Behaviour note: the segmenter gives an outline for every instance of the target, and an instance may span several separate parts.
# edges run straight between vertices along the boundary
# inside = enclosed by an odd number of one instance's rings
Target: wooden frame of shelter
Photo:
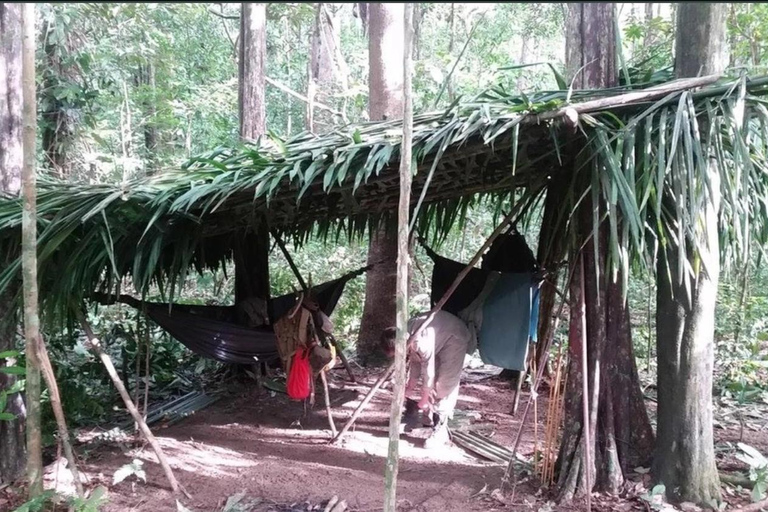
[[[139,295],[145,296],[152,284],[159,284],[172,303],[178,287],[190,270],[218,269],[233,258],[241,241],[266,228],[300,242],[310,235],[354,237],[391,218],[398,204],[398,166],[402,128],[398,120],[355,125],[321,136],[303,134],[287,141],[265,137],[257,145],[217,150],[203,157],[194,158],[181,169],[120,185],[87,186],[45,181],[39,184],[39,258],[42,304],[48,323],[73,317],[73,309],[99,292],[114,295],[126,277],[130,277]],[[671,104],[693,89],[704,100],[734,92],[734,82],[718,84],[716,76],[666,82],[662,81],[599,91],[545,91],[527,96],[513,96],[498,88],[440,112],[414,116],[413,153],[417,170],[413,182],[414,225],[424,231],[431,228],[437,236],[446,233],[480,195],[494,195],[500,200],[514,198],[516,190],[527,190],[515,204],[514,215],[540,200],[555,176],[573,171],[573,156],[560,140],[562,128],[574,130],[582,120],[591,126],[597,117],[636,112]],[[10,256],[19,255],[20,201],[11,198],[0,200],[0,251]],[[553,331],[548,324],[555,301],[542,298],[542,340],[551,340]],[[18,257],[0,273],[0,290],[9,289],[19,274]],[[767,79],[744,81],[745,90],[765,95]],[[540,375],[545,366],[540,361],[537,367]],[[499,234],[510,217],[494,233]]]

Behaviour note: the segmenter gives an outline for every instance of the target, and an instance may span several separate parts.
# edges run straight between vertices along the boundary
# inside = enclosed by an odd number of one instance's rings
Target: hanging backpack
[[[295,352],[288,377],[287,384],[287,392],[290,398],[296,400],[304,400],[310,395],[311,373],[308,352],[305,348],[300,347]]]

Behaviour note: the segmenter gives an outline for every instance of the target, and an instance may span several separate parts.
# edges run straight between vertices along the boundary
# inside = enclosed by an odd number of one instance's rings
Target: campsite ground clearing
[[[220,512],[227,497],[243,492],[250,498],[264,500],[253,511],[306,511],[307,504],[320,505],[336,494],[347,501],[351,510],[372,511],[381,510],[390,390],[379,393],[340,447],[330,446],[326,418],[322,406],[316,406],[314,414],[299,426],[290,425],[302,415],[302,406],[282,395],[243,388],[185,421],[168,428],[154,428],[181,483],[193,498],[179,500],[193,512]],[[579,503],[549,508],[547,493],[523,477],[513,499],[503,504],[493,492],[498,486],[504,468],[484,464],[455,445],[439,453],[429,453],[403,437],[399,498],[403,510],[448,512],[494,510],[580,510]],[[150,448],[111,445],[89,453],[85,469],[95,483],[110,487],[107,511],[177,511],[175,499],[167,488]],[[463,383],[459,409],[480,413],[478,422],[494,433],[492,440],[509,446],[518,427],[518,421],[508,415],[512,398],[508,383],[493,378]],[[338,422],[346,418],[358,403],[367,388],[346,383],[340,370],[331,381],[333,410]],[[644,492],[648,477],[637,473],[626,495],[600,498],[595,510],[646,510],[646,504],[638,496]],[[113,472],[136,457],[145,461],[147,484],[132,478],[112,487]],[[727,419],[734,415],[720,413],[722,420],[715,433],[719,441],[738,441],[739,425]],[[768,447],[768,429],[756,424],[746,430],[745,441],[765,452]],[[520,452],[525,458],[533,455],[533,422],[527,425]],[[539,447],[543,438],[546,391],[539,399]],[[747,492],[737,491],[723,493],[729,503],[746,503]],[[726,462],[728,471],[744,468],[732,456]],[[371,374],[365,380],[370,384],[377,375]]]

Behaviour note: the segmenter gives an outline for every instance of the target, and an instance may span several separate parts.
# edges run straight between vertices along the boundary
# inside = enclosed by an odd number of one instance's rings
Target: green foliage
[[[11,421],[15,419],[15,415],[6,411],[9,396],[24,391],[25,379],[17,379],[9,388],[0,390],[0,421]],[[0,352],[0,362],[6,361],[6,364],[0,366],[0,372],[9,375],[25,375],[25,367],[14,363],[21,353],[17,351],[12,350]]]
[[[655,15],[650,18],[642,18],[637,15],[630,14],[624,26],[622,42],[624,50],[631,56],[627,64],[630,68],[634,68],[643,73],[649,72],[670,67],[673,63],[673,45],[675,37],[675,28],[670,19],[665,17]]]
[[[49,490],[19,506],[14,512],[41,512],[47,510],[52,506],[55,510],[56,505],[64,504],[71,512],[99,512],[102,506],[107,503],[107,489],[101,485],[90,491],[90,495],[84,498],[74,497],[65,498],[56,494],[54,491]]]
[[[731,3],[728,19],[728,28],[731,51],[731,61],[733,65],[745,67],[749,69],[765,69],[768,52],[768,7],[763,3]]]

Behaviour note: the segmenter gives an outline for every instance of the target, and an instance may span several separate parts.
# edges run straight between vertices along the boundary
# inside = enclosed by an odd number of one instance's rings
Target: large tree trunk
[[[615,277],[606,270],[608,249],[607,227],[603,226],[598,230],[597,238],[589,238],[593,230],[593,207],[603,213],[604,207],[599,201],[596,205],[588,194],[579,210],[574,226],[576,234],[569,263],[577,269],[571,288],[568,384],[565,409],[565,428],[558,458],[558,486],[561,499],[567,501],[577,494],[595,490],[614,493],[620,490],[627,470],[649,459],[653,441],[653,435],[641,393],[633,351],[627,305],[621,294],[621,274]],[[618,77],[615,65],[614,4],[569,4],[567,27],[567,67],[572,76],[582,70],[576,77],[574,86],[588,89],[614,86]],[[587,422],[589,437],[585,435],[582,407],[584,379],[587,379],[588,401]],[[581,330],[586,325],[587,376],[583,376]],[[586,190],[591,177],[581,175],[575,185]],[[589,173],[590,166],[577,159],[573,168]],[[579,301],[583,286],[584,304]],[[585,246],[579,255],[577,248]],[[585,436],[590,444],[585,446]]]
[[[266,3],[241,3],[240,53],[239,64],[239,98],[240,136],[245,140],[255,140],[266,132],[265,87],[266,45]],[[235,273],[235,300],[237,304],[248,297],[269,298],[269,267],[268,262],[269,240],[269,230],[264,218],[255,218],[248,230],[234,249]]]
[[[712,395],[714,352],[714,318],[720,266],[717,220],[720,199],[719,178],[716,166],[711,165],[708,170],[712,193],[710,200],[703,205],[697,237],[702,270],[692,279],[690,298],[683,283],[684,268],[679,268],[678,247],[672,243],[661,252],[658,263],[657,314],[658,406],[658,442],[653,467],[655,480],[665,485],[668,499],[678,502],[687,501],[709,506],[720,498],[719,479],[715,463],[712,418]],[[722,72],[727,61],[725,54],[725,30],[726,4],[681,3],[677,14],[676,73],[680,78]],[[694,240],[684,240],[686,253],[693,258]]]
[[[23,162],[22,139],[22,74],[21,41],[22,26],[21,17],[21,4],[0,3],[0,195],[17,196],[20,190],[21,170]],[[12,421],[0,421],[0,483],[13,481],[23,473],[25,462],[24,421],[26,413],[22,395],[18,393],[9,397],[4,411],[15,415],[17,419]],[[0,295],[0,347],[1,352],[15,349],[17,321],[15,308],[12,302],[13,290]],[[0,389],[8,389],[15,383],[16,377],[0,372]],[[10,263],[2,260],[8,255],[1,255],[0,263]]]
[[[24,309],[24,323],[26,366],[26,391],[27,403],[26,438],[28,455],[27,462],[27,471],[30,498],[40,495],[43,491],[42,476],[42,445],[40,404],[41,386],[40,363],[36,341],[40,338],[39,329],[37,275],[36,213],[36,128],[37,122],[35,72],[35,4],[24,4],[22,11],[23,26],[22,51],[23,127],[22,131],[23,151],[22,184],[23,205],[22,226],[22,266]]]
[[[401,59],[404,37],[404,5],[395,3],[370,3],[368,7],[369,55],[369,116],[371,120],[395,119],[401,117],[403,102],[403,72]],[[381,224],[372,234],[369,244],[368,263],[377,265],[367,272],[365,303],[357,346],[358,355],[365,360],[375,353],[381,333],[384,329],[395,324],[397,238],[393,226]]]

